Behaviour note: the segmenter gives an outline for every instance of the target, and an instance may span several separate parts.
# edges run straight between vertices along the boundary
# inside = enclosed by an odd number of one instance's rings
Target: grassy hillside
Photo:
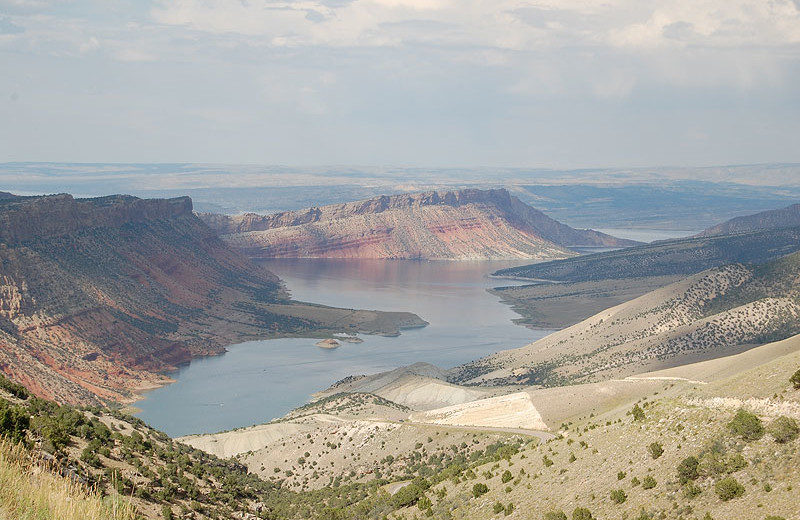
[[[520,436],[411,428],[402,429],[403,434],[383,440],[387,443],[402,443],[391,447],[375,442],[374,450],[384,450],[368,472],[357,474],[354,468],[363,463],[352,446],[365,439],[375,439],[374,432],[364,429],[364,439],[355,440],[354,430],[345,435],[335,428],[296,436],[319,453],[335,451],[337,457],[350,455],[357,466],[346,464],[324,467],[307,455],[307,465],[300,447],[286,448],[286,440],[271,447],[277,461],[261,471],[262,477],[248,471],[246,465],[231,459],[222,459],[173,440],[135,418],[113,411],[97,408],[79,409],[34,397],[25,388],[0,377],[0,437],[7,446],[20,441],[26,448],[9,448],[8,457],[0,450],[0,475],[8,475],[9,483],[27,469],[42,477],[31,481],[18,498],[5,498],[11,490],[0,487],[0,512],[14,519],[18,507],[39,507],[24,501],[33,499],[49,503],[54,512],[64,496],[86,496],[85,487],[94,490],[89,499],[92,504],[83,518],[127,518],[101,515],[109,507],[130,513],[129,502],[137,514],[149,519],[180,518],[204,519],[257,518],[292,519],[327,518],[372,518],[377,511],[388,513],[404,505],[398,498],[393,500],[384,487],[398,482],[400,486],[416,478],[440,479],[518,448]],[[347,414],[364,404],[345,397]],[[315,465],[325,481],[310,483]],[[73,495],[62,493],[63,477],[67,476]],[[379,399],[375,403],[395,410],[403,408]],[[342,400],[340,396],[319,404],[327,408]],[[311,412],[299,410],[296,415],[300,417]],[[272,471],[279,464],[281,472]],[[91,516],[96,509],[99,516]]]
[[[70,520],[133,520],[137,517],[133,508],[127,499],[117,496],[103,498],[86,486],[67,477],[48,471],[48,463],[20,444],[15,444],[0,436],[0,519]]]
[[[633,402],[597,401],[597,411],[562,423],[559,437],[539,446],[527,446],[508,458],[473,468],[473,473],[432,486],[425,495],[431,500],[394,514],[391,518],[419,518],[427,514],[435,518],[477,519],[484,518],[518,518],[546,520],[569,518],[594,519],[758,519],[799,519],[797,492],[800,481],[800,445],[795,424],[800,420],[800,391],[789,382],[791,375],[800,368],[800,338],[793,338],[793,352],[715,382],[678,385],[678,381],[663,380],[655,390]]]

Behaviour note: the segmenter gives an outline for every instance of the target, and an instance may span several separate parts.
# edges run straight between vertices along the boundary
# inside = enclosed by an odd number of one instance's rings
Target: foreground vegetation
[[[514,518],[557,520],[625,519],[652,520],[797,520],[797,491],[800,487],[800,338],[794,338],[775,351],[780,353],[708,383],[662,380],[633,398],[606,401],[602,408],[563,420],[555,438],[543,443],[510,434],[502,441],[481,445],[478,432],[460,444],[442,445],[435,440],[438,434],[409,438],[425,431],[398,427],[391,430],[414,446],[401,455],[374,462],[371,473],[355,478],[355,472],[334,476],[326,487],[304,490],[290,479],[289,468],[313,466],[317,459],[306,454],[274,470],[268,481],[234,460],[223,460],[177,442],[139,420],[113,410],[64,406],[32,396],[25,388],[0,377],[0,518],[68,518],[74,508],[76,518],[221,519],[453,519]],[[290,439],[352,454],[359,452],[352,437],[322,439],[304,432]],[[386,446],[396,445],[400,437],[386,437]],[[366,395],[351,405],[368,406]],[[321,404],[339,404],[341,396]],[[388,408],[386,400],[371,403]]]
[[[317,490],[297,492],[282,487],[283,480],[267,481],[249,472],[245,466],[232,460],[224,460],[172,440],[164,434],[149,427],[140,420],[115,411],[97,408],[80,409],[31,396],[25,388],[0,376],[0,435],[8,446],[19,442],[19,453],[36,452],[47,462],[35,466],[51,480],[63,483],[80,494],[91,488],[93,500],[100,504],[110,504],[119,510],[121,501],[128,502],[138,514],[148,518],[228,519],[233,518],[325,518],[369,518],[390,513],[420,499],[431,485],[446,479],[472,473],[470,468],[511,456],[521,448],[519,442],[507,443],[497,442],[483,449],[465,445],[453,447],[449,454],[426,454],[424,449],[410,454],[407,465],[390,480],[378,478],[365,482],[350,482],[350,475],[341,475],[328,486]],[[32,483],[41,495],[56,504],[59,500],[49,486]],[[384,487],[392,482],[412,482],[395,495],[389,494]],[[0,458],[4,470],[15,471],[9,458]],[[388,469],[396,460],[387,456],[383,463]],[[86,515],[78,518],[124,518]]]
[[[114,411],[63,406],[31,396],[24,388],[0,378],[0,466],[2,514],[10,518],[170,518],[316,519],[419,518],[460,519],[482,518],[601,519],[608,518],[698,520],[741,518],[790,520],[796,509],[796,490],[800,484],[800,432],[795,415],[800,397],[794,384],[800,353],[794,353],[759,369],[773,376],[769,380],[758,372],[676,394],[672,383],[631,405],[561,424],[558,437],[543,444],[516,439],[469,451],[467,446],[452,446],[450,453],[426,452],[422,441],[402,472],[397,472],[391,482],[383,478],[347,483],[341,478],[321,489],[306,491],[286,490],[281,480],[265,482],[234,461],[222,460],[176,442],[138,420]],[[732,386],[742,391],[744,381],[759,383],[735,408],[716,401]]]
[[[130,502],[118,496],[104,498],[86,486],[74,480],[60,476],[52,471],[53,467],[45,460],[32,453],[21,444],[15,444],[6,438],[0,437],[0,518],[50,520],[134,520],[136,516],[134,509]]]
[[[701,400],[670,399],[654,400],[646,399],[627,414],[588,418],[562,427],[559,437],[540,446],[530,446],[508,458],[471,468],[470,473],[431,486],[415,505],[389,516],[398,520],[426,517],[442,519],[520,518],[550,520],[632,519],[717,520],[737,519],[776,520],[797,518],[797,488],[800,483],[800,445],[797,441],[797,421],[785,416],[760,418],[756,414],[743,410],[714,409],[702,405]]]

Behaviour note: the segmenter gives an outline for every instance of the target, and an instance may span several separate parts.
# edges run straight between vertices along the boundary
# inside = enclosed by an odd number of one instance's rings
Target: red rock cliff
[[[72,403],[97,403],[100,399],[122,401],[132,398],[131,390],[169,381],[161,374],[197,356],[224,352],[224,345],[278,335],[307,335],[358,330],[391,333],[395,330],[374,330],[377,324],[422,325],[420,318],[406,313],[393,313],[391,317],[372,311],[359,312],[291,302],[276,277],[226,245],[192,213],[191,199],[145,200],[124,196],[74,200],[69,194],[41,197],[0,198],[0,371],[44,397]]]
[[[505,189],[489,190],[466,190],[385,196],[362,201],[263,216],[252,214],[230,217],[219,215],[201,215],[202,219],[221,234],[228,243],[253,257],[323,257],[460,259],[517,258],[554,259],[575,255],[568,247],[582,246],[625,247],[636,243],[589,230],[577,230],[556,221],[512,196]]]

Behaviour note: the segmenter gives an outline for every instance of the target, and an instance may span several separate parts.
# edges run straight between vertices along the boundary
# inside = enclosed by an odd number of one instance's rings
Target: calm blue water
[[[269,260],[264,264],[284,280],[295,299],[341,307],[414,312],[430,323],[428,327],[403,331],[402,336],[391,338],[363,335],[361,344],[345,344],[334,350],[317,348],[315,339],[282,339],[250,342],[229,347],[229,352],[221,356],[195,360],[172,375],[178,382],[148,393],[137,405],[142,411],[139,417],[172,436],[220,431],[269,421],[308,401],[311,394],[348,375],[371,374],[422,361],[449,368],[503,349],[520,347],[544,336],[551,331],[534,331],[512,324],[511,319],[519,317],[484,289],[502,284],[485,276],[492,271],[526,262],[444,262],[333,260]]]

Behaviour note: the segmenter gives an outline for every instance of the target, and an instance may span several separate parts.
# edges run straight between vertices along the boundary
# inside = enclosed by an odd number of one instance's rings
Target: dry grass
[[[0,520],[123,520],[134,520],[136,517],[133,506],[119,498],[101,497],[89,490],[83,485],[50,472],[46,468],[46,462],[35,459],[23,446],[10,444],[7,440],[0,438]]]

